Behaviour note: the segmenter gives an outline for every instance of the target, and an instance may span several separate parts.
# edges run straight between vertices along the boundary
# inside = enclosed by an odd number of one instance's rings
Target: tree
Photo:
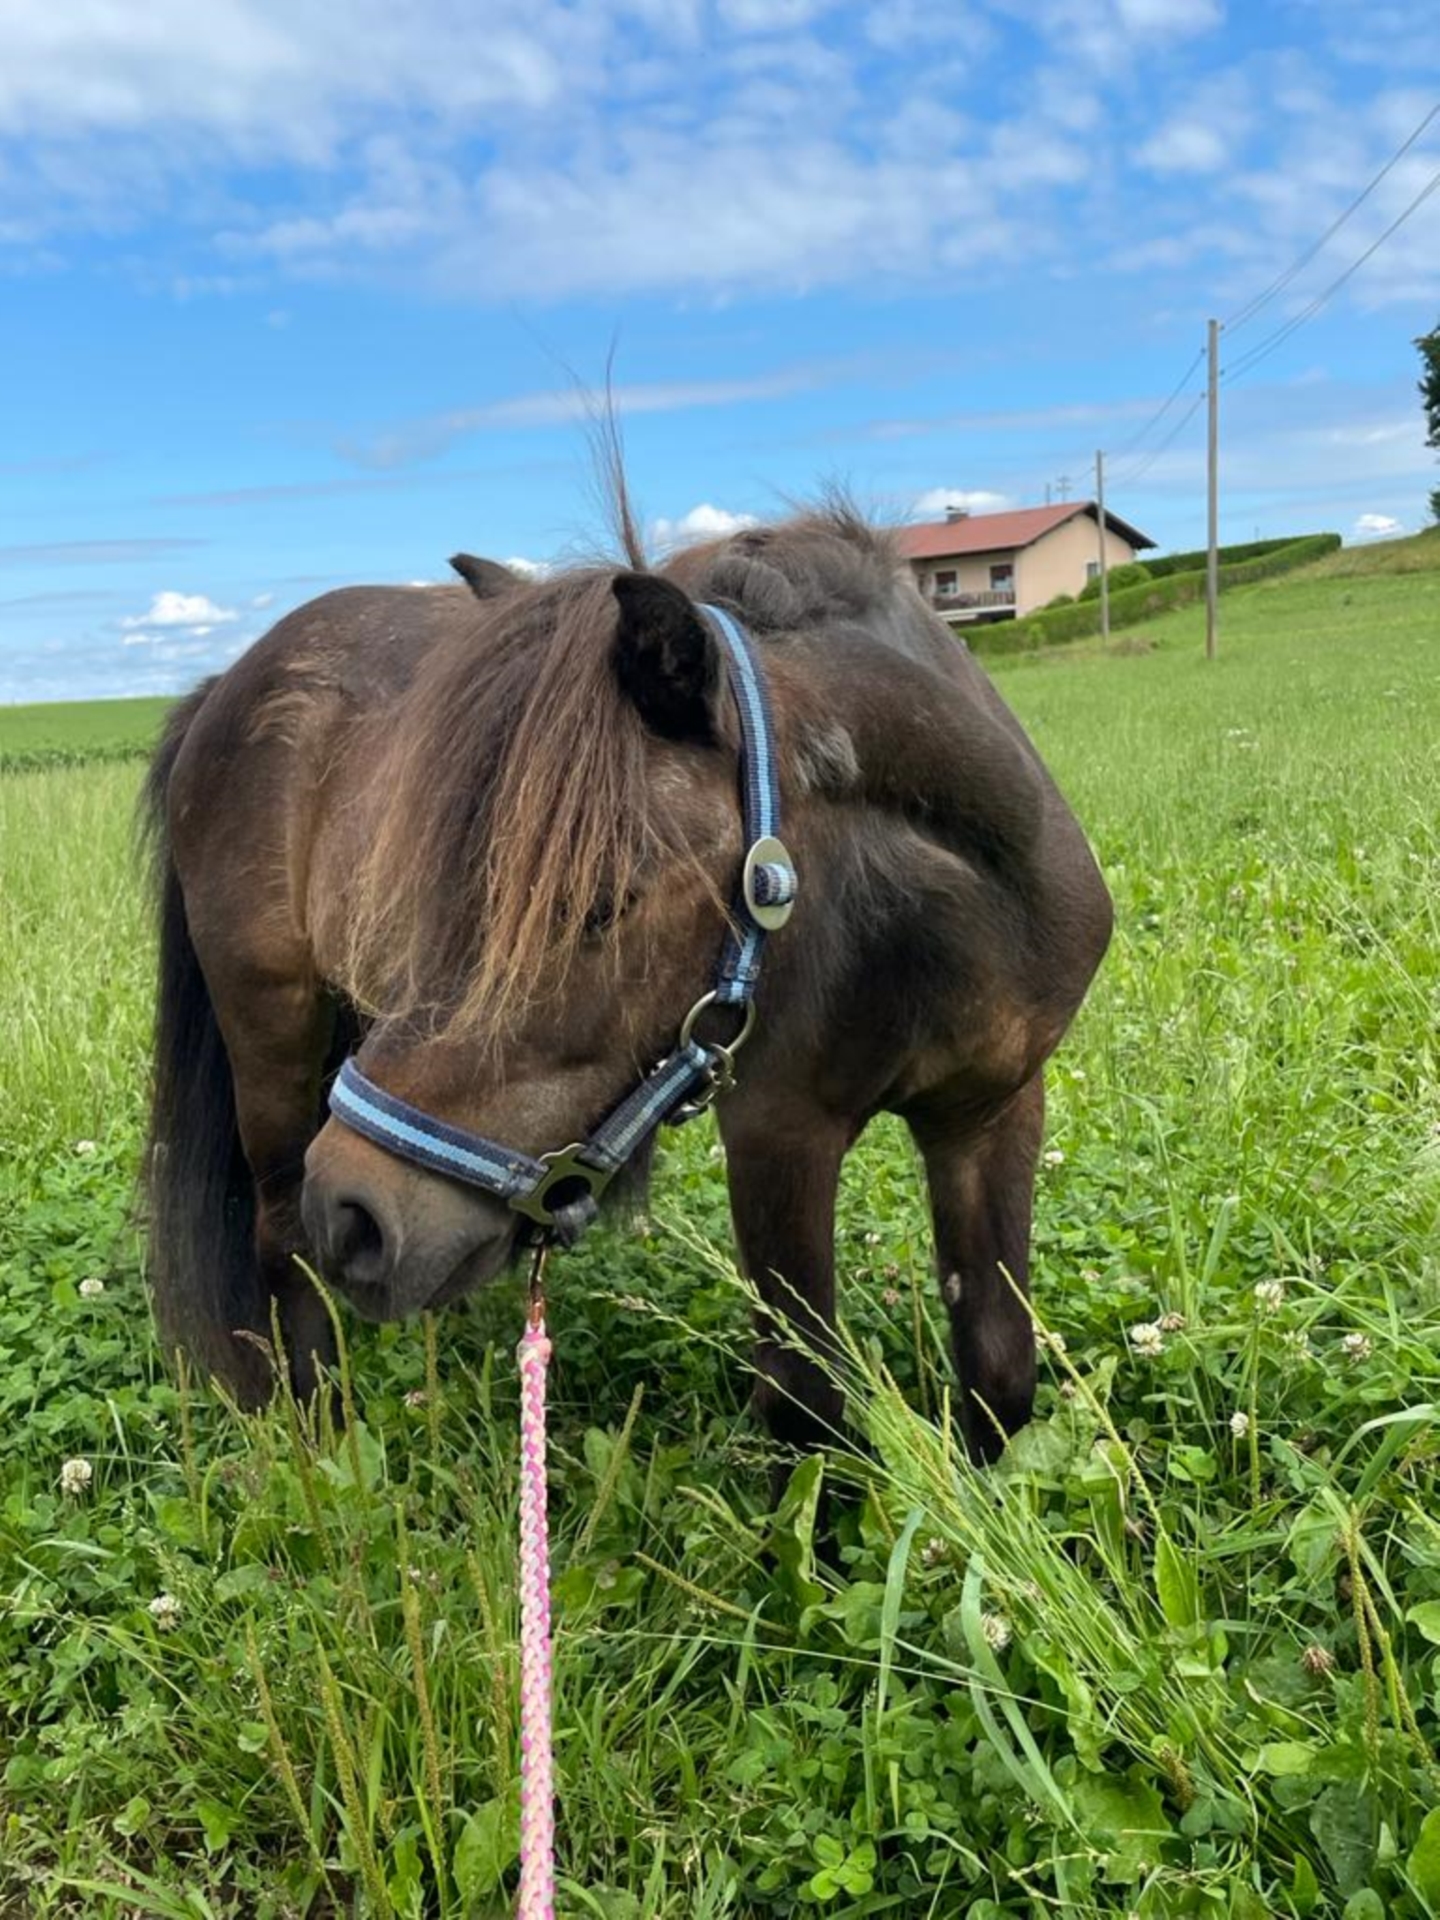
[[[1423,372],[1419,385],[1427,424],[1426,444],[1440,453],[1440,324],[1430,332],[1416,339],[1415,344],[1421,356]],[[1440,523],[1440,486],[1429,495],[1431,518]]]

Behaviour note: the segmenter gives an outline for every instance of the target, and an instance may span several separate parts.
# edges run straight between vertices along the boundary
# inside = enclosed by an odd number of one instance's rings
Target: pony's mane
[[[539,998],[562,987],[592,917],[631,891],[641,866],[658,855],[688,857],[666,809],[652,804],[645,727],[612,668],[618,611],[612,589],[615,567],[589,565],[527,583],[474,610],[474,625],[437,646],[387,725],[376,774],[388,794],[379,825],[352,886],[347,985],[382,1015],[443,1024],[451,1033],[497,1036]],[[771,636],[870,613],[894,590],[895,560],[889,540],[844,503],[831,503],[777,525],[753,528],[678,555],[661,569],[696,598],[723,602],[760,635]]]

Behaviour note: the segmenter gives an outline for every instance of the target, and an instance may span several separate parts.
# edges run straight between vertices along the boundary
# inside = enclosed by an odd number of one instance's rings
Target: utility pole
[[[1063,504],[1068,502],[1069,492],[1072,483],[1071,478],[1067,473],[1058,477],[1057,484],[1060,500]]]
[[[1101,632],[1102,639],[1108,640],[1110,628],[1109,623],[1108,573],[1107,556],[1107,536],[1104,487],[1104,452],[1098,449],[1095,456],[1098,525],[1099,529],[1099,565]]]
[[[1052,503],[1052,485],[1050,481],[1045,482],[1045,504],[1048,508]]]
[[[1220,323],[1213,318],[1208,321],[1208,532],[1206,618],[1206,658],[1214,660],[1217,650],[1218,592],[1218,393],[1219,357],[1218,342]]]

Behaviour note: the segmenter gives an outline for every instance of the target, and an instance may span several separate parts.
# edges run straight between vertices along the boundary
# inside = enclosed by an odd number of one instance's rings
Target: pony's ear
[[[518,577],[511,569],[498,562],[463,553],[451,557],[449,565],[467,585],[476,598],[483,601],[498,597],[520,584]]]
[[[707,741],[715,737],[715,706],[723,675],[716,638],[684,592],[672,582],[653,574],[626,572],[615,575],[612,586],[620,610],[614,657],[618,681],[649,727],[669,739]]]

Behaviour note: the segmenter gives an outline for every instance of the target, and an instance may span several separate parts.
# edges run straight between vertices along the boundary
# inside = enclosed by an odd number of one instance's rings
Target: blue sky
[[[1323,231],[1440,99],[1433,0],[910,0],[407,0],[5,1],[0,38],[0,700],[176,690],[231,657],[283,610],[335,583],[437,579],[455,548],[543,563],[584,549],[600,536],[576,383],[600,383],[611,347],[636,502],[658,541],[768,513],[838,478],[882,518],[923,516],[954,496],[980,507],[1087,493],[1094,448],[1111,450],[1111,504],[1167,547],[1204,538],[1203,410],[1163,445],[1188,406],[1207,315],[1236,316]],[[1412,337],[1440,321],[1440,191],[1319,312],[1223,390],[1223,538],[1336,527],[1348,537],[1420,524],[1436,458],[1424,448]],[[1438,119],[1309,267],[1223,343],[1232,367],[1337,276],[1440,170]],[[1178,382],[1182,398],[1143,433]]]

